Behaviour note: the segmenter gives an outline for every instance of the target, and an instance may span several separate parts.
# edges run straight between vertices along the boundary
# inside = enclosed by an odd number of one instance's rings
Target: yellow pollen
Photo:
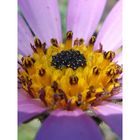
[[[21,86],[26,92],[26,93],[30,95],[34,98],[40,99],[46,106],[48,108],[52,110],[60,108],[71,110],[75,108],[80,108],[86,110],[89,105],[93,105],[94,107],[101,102],[114,95],[116,93],[112,92],[117,88],[117,89],[121,88],[121,84],[118,80],[122,71],[122,67],[112,61],[115,57],[115,53],[112,51],[107,52],[103,51],[103,47],[101,43],[98,50],[93,51],[95,39],[94,35],[89,41],[89,45],[85,45],[83,39],[78,39],[78,38],[74,41],[74,45],[72,47],[72,41],[73,33],[71,32],[67,32],[66,39],[66,44],[58,44],[58,41],[55,39],[51,39],[51,46],[46,49],[46,44],[41,42],[38,38],[35,38],[33,46],[31,43],[31,48],[33,49],[34,53],[29,56],[23,56],[20,62],[21,67],[18,70],[18,76],[19,82]]]

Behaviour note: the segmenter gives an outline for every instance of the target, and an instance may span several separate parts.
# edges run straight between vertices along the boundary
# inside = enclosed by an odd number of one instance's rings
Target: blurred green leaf
[[[20,126],[19,125],[18,132],[18,140],[34,140],[34,138],[37,132],[40,127],[41,123],[40,125],[39,119],[38,121],[37,119],[30,122],[31,123],[24,124]]]

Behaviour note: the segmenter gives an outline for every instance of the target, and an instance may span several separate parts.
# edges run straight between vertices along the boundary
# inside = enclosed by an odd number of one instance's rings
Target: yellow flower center
[[[34,52],[31,56],[24,56],[19,63],[21,67],[19,68],[18,73],[19,82],[21,86],[31,97],[39,99],[50,109],[53,110],[58,108],[69,109],[80,108],[86,110],[89,105],[96,105],[117,93],[113,91],[115,91],[121,87],[121,83],[118,81],[119,77],[122,72],[122,67],[112,61],[115,57],[115,53],[111,51],[106,52],[102,50],[102,44],[98,50],[94,51],[93,50],[95,39],[93,35],[89,42],[90,43],[86,46],[83,39],[77,39],[74,41],[74,45],[72,45],[72,40],[73,32],[67,32],[66,40],[66,44],[58,44],[57,39],[51,39],[51,46],[46,49],[46,44],[41,42],[37,37],[34,42],[31,46]]]

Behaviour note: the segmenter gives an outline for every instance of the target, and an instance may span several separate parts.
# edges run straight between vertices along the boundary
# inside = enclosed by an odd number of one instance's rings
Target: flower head
[[[77,139],[87,139],[89,140],[95,138],[98,140],[102,140],[102,137],[96,123],[85,113],[90,110],[93,116],[98,117],[103,120],[121,137],[121,116],[122,114],[120,105],[111,103],[112,99],[121,99],[121,91],[122,83],[121,85],[122,70],[120,58],[120,54],[116,54],[116,50],[122,45],[121,30],[121,1],[118,2],[109,15],[103,25],[98,35],[96,40],[95,36],[92,36],[101,17],[106,1],[107,0],[76,0],[78,1],[69,0],[67,20],[67,29],[66,40],[63,44],[61,40],[60,18],[58,12],[57,0],[52,1],[46,0],[38,1],[34,2],[19,0],[19,6],[21,9],[22,15],[24,19],[19,15],[19,52],[21,55],[21,59],[19,59],[18,80],[19,78],[19,123],[25,122],[36,116],[39,114],[51,114],[43,123],[36,137],[37,140],[41,140],[48,139],[53,140],[57,138],[60,139],[66,139],[70,140]],[[35,36],[33,37],[30,31],[31,29]],[[114,19],[114,14],[117,17]]]

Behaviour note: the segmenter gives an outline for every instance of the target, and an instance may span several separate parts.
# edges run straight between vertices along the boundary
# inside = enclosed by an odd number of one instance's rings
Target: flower
[[[122,46],[121,25],[121,9],[122,1],[119,0],[110,13],[103,24],[99,32],[96,41],[94,36],[92,36],[98,24],[104,9],[107,0],[69,0],[68,6],[67,23],[67,27],[66,42],[62,44],[61,26],[57,0],[41,0],[31,1],[19,0],[18,2],[22,14],[18,14],[18,40],[19,44],[18,48],[19,54],[19,63],[18,76],[19,82],[18,105],[19,124],[26,122],[34,118],[41,117],[43,116],[43,120],[42,125],[37,134],[35,140],[43,140],[47,139],[52,140],[60,139],[75,140],[94,140],[102,140],[103,137],[98,126],[94,120],[89,116],[87,114],[91,113],[91,116],[98,117],[108,124],[113,131],[121,138],[122,136],[122,109],[121,105],[113,103],[112,100],[122,99],[121,86],[122,71],[121,64],[121,53],[115,54],[116,51]]]

